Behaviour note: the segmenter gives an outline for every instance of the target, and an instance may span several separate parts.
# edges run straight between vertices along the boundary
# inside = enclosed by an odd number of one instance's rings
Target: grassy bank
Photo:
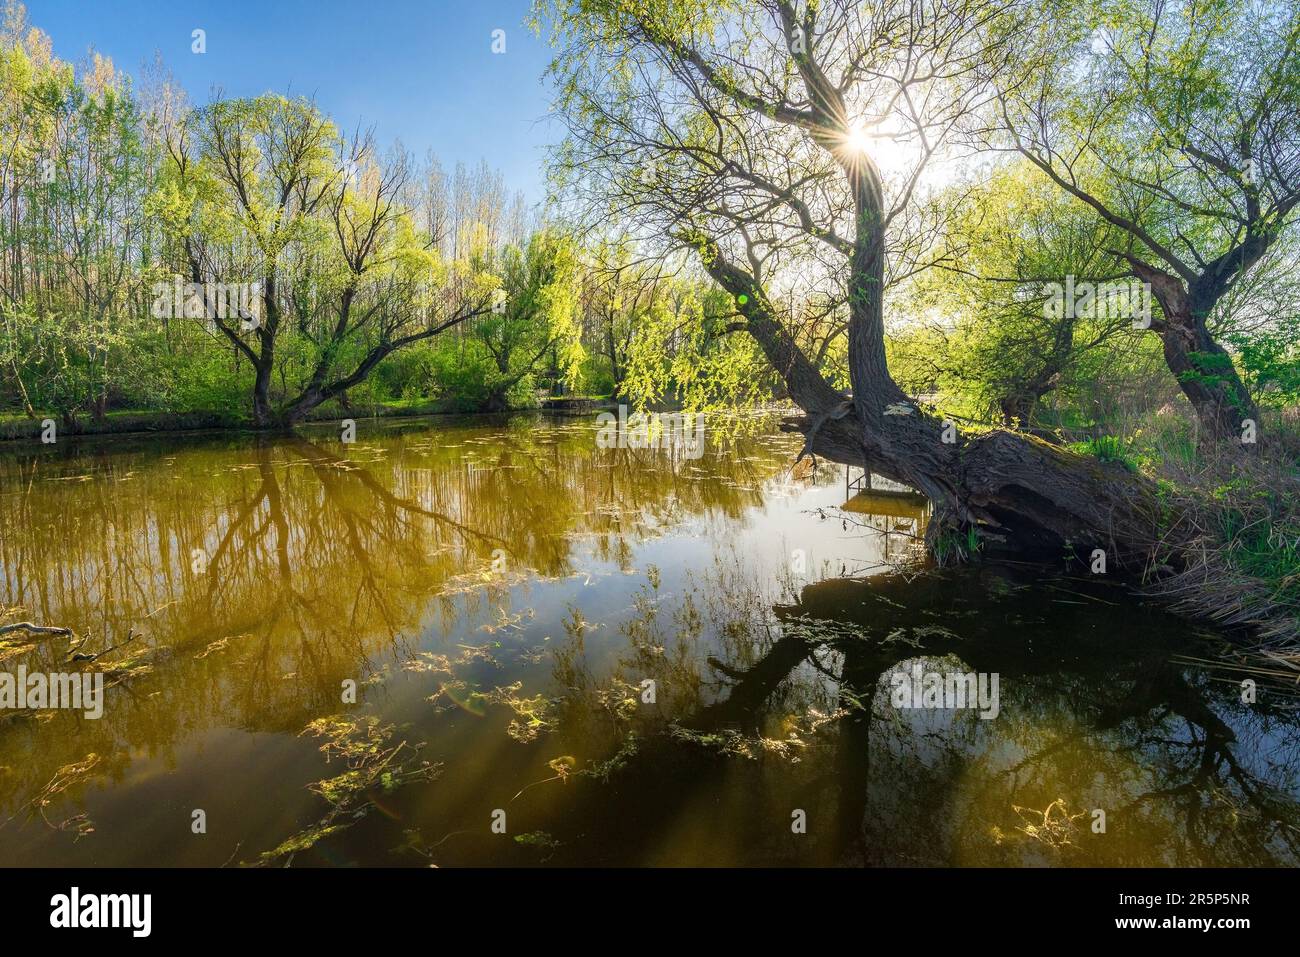
[[[1148,593],[1170,602],[1175,611],[1242,632],[1244,646],[1268,659],[1283,675],[1300,679],[1300,409],[1262,409],[1258,443],[1240,450],[1208,448],[1197,440],[1195,424],[1189,417],[1165,410],[1108,428],[1071,446],[1077,451],[1121,464],[1156,481],[1162,505],[1161,532],[1167,540],[1190,538],[1197,545],[1176,565],[1152,567]]]

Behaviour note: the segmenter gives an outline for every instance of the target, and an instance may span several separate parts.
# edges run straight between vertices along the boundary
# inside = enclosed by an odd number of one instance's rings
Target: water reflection
[[[624,628],[628,651],[603,683],[562,655],[554,684],[571,689],[557,708],[553,753],[596,751],[595,773],[567,781],[561,810],[526,818],[530,825],[550,822],[551,860],[562,863],[909,865],[1294,865],[1297,860],[1297,724],[1293,701],[1273,691],[1263,705],[1245,705],[1238,686],[1171,663],[1171,653],[1186,644],[1185,627],[1159,614],[1099,598],[1063,613],[1053,592],[1014,569],[984,568],[981,572],[820,582],[803,588],[798,600],[769,609],[741,604],[714,610],[722,653],[706,656],[691,626],[666,639],[660,610],[648,601],[638,622]],[[890,705],[888,675],[919,661],[953,670],[1000,673],[1003,692],[999,718],[984,722],[973,713],[899,711]],[[632,705],[641,674],[677,692],[667,705],[652,714]],[[806,834],[791,833],[791,814],[798,809],[810,823]],[[1117,650],[1115,635],[1143,636],[1140,644]],[[1096,810],[1105,811],[1105,832],[1093,831]]]
[[[0,571],[4,605],[75,630],[89,650],[122,646],[94,663],[113,683],[102,721],[60,711],[7,717],[0,730],[0,863],[253,864],[290,843],[292,863],[1295,864],[1297,724],[1291,700],[1271,691],[1246,706],[1235,682],[1172,662],[1188,641],[1188,627],[1109,590],[996,566],[962,574],[892,574],[883,566],[924,532],[925,504],[875,488],[845,497],[843,472],[788,473],[794,442],[772,430],[734,437],[695,461],[652,450],[598,449],[593,424],[519,417],[498,423],[402,423],[349,447],[326,435],[103,443],[11,454],[0,460]],[[889,673],[919,660],[1001,675],[1001,715],[896,711],[888,701]],[[0,668],[64,669],[71,648],[59,639],[0,645]],[[357,770],[354,793],[318,785]],[[206,811],[208,834],[191,833],[192,809]],[[806,812],[807,834],[791,833],[792,811]],[[493,811],[506,811],[506,835],[490,830]],[[1106,833],[1092,833],[1094,810],[1106,811]],[[356,705],[340,696],[347,681],[359,686]]]

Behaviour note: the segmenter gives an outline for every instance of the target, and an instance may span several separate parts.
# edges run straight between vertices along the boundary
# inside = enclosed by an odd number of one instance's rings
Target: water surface
[[[790,468],[799,442],[767,424],[713,445],[697,461],[673,451],[598,448],[594,419],[514,418],[363,423],[355,445],[324,429],[274,439],[238,435],[96,440],[0,449],[0,602],[11,616],[74,628],[80,644],[10,635],[0,647],[0,670],[103,669],[109,682],[103,719],[62,711],[0,715],[0,863],[51,865],[949,865],[1205,865],[1298,863],[1300,724],[1291,696],[1262,684],[1257,703],[1242,702],[1239,675],[1186,662],[1219,654],[1223,643],[1101,581],[1079,581],[1058,570],[996,564],[924,574],[904,566],[929,515],[926,502],[880,488],[848,497],[841,467]],[[923,670],[999,675],[999,713],[894,707],[892,673]],[[70,653],[107,650],[96,662],[69,664]]]

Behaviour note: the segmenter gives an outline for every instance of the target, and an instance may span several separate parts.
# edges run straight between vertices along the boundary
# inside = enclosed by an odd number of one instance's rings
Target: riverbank
[[[1247,650],[1273,677],[1288,677],[1300,668],[1300,524],[1294,507],[1295,461],[1300,460],[1300,434],[1293,415],[1271,414],[1265,425],[1274,442],[1274,455],[1258,460],[1205,460],[1187,433],[1185,420],[1167,416],[1151,416],[1122,436],[1105,436],[1074,444],[1071,449],[1145,474],[1160,486],[1166,533],[1178,525],[1196,526],[1200,544],[1184,562],[1129,572],[1129,582],[1137,594],[1159,601],[1190,622],[1210,623],[1233,635],[1237,650]],[[538,412],[559,418],[593,416],[617,405],[602,396],[566,396],[544,399],[538,406],[501,413],[472,412],[447,401],[392,402],[344,410],[335,405],[321,406],[302,425],[331,428],[346,418],[374,422],[438,417],[450,421],[481,418],[488,423],[504,414]],[[236,436],[256,432],[246,417],[219,412],[172,413],[118,410],[97,423],[85,417],[71,433],[56,419],[59,437],[133,437]],[[0,417],[0,448],[21,449],[26,442],[41,442],[42,420],[11,414]],[[957,556],[958,561],[976,559],[979,547]]]
[[[81,436],[252,430],[253,426],[245,414],[221,411],[165,412],[145,410],[114,410],[98,422],[88,416],[78,416],[71,428],[55,413],[39,413],[35,419],[20,413],[0,413],[0,442],[40,441],[46,419],[56,423],[56,434]],[[475,414],[448,400],[418,400],[406,402],[393,402],[346,410],[336,405],[321,406],[306,417],[305,423],[336,422],[345,418],[374,419]],[[562,396],[542,400],[536,407],[523,407],[508,411],[539,411],[563,415],[588,414],[616,406],[612,400],[603,396]]]

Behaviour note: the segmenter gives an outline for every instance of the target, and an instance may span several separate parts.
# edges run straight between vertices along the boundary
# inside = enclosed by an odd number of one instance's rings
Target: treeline
[[[1114,252],[1127,246],[1124,233],[1056,185],[1030,161],[1009,162],[975,184],[960,181],[940,193],[930,210],[941,237],[925,250],[932,266],[892,285],[892,313],[908,317],[890,328],[889,359],[898,381],[912,394],[941,396],[947,411],[978,423],[1045,429],[1128,428],[1148,413],[1182,406],[1182,392],[1155,332],[1164,327],[1164,305]],[[1279,231],[1253,264],[1203,307],[1201,318],[1208,340],[1225,344],[1222,372],[1240,376],[1243,418],[1251,407],[1289,407],[1300,403],[1300,249],[1293,231]]]
[[[835,390],[849,390],[849,288],[833,256],[851,245],[852,222],[837,194],[797,194],[829,173],[796,150],[776,149],[745,177],[698,143],[674,152],[634,127],[614,147],[573,135],[553,169],[563,221],[583,224],[580,234],[522,200],[487,163],[445,171],[436,158],[378,146],[370,130],[343,131],[309,101],[272,94],[193,105],[157,62],[133,79],[98,54],[76,67],[54,57],[49,39],[9,0],[0,38],[0,416],[102,420],[116,410],[205,413],[265,426],[382,407],[468,411],[528,407],[547,395],[595,395],[703,407],[786,397],[786,371],[772,366],[739,299],[716,282],[682,224],[715,218],[732,242],[725,255],[773,277],[766,304],[783,332]],[[1179,81],[1196,103],[1165,102],[1147,74],[1121,80],[1136,104],[1107,111],[1068,88],[1052,117],[1031,97],[1012,159],[959,176],[935,195],[904,188],[923,162],[885,172],[890,188],[905,197],[890,219],[883,293],[888,367],[907,395],[927,397],[959,421],[1045,430],[1113,424],[1191,400],[1201,418],[1231,438],[1259,407],[1300,403],[1300,249],[1289,225],[1298,194],[1288,184],[1295,165],[1293,50],[1259,82],[1254,158],[1220,171],[1195,143],[1151,146],[1142,130],[1212,127],[1224,81]],[[1116,126],[1108,140],[1087,140],[1070,168],[1062,167],[1069,123]],[[825,221],[806,251],[802,215]]]
[[[312,416],[392,405],[461,410],[497,410],[536,404],[539,395],[575,393],[702,402],[763,389],[772,377],[748,375],[726,328],[730,301],[705,283],[672,276],[615,241],[581,242],[530,208],[486,163],[446,173],[433,155],[417,159],[399,146],[381,150],[370,130],[343,131],[310,101],[272,94],[193,105],[157,62],[135,81],[97,53],[78,68],[53,56],[50,37],[28,24],[22,6],[9,2],[0,40],[0,412],[34,419],[53,414],[70,426],[120,410],[211,413],[261,426],[291,424]]]

